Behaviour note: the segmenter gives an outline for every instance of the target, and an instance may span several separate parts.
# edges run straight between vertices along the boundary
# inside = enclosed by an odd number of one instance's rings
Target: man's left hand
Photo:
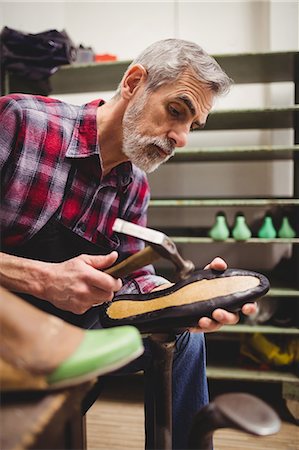
[[[238,313],[232,313],[227,311],[223,309],[218,308],[213,311],[212,315],[212,319],[207,317],[202,317],[198,322],[198,327],[192,329],[189,331],[200,332],[211,332],[219,330],[223,325],[232,325],[237,324],[240,318]],[[204,269],[210,269],[217,270],[221,271],[226,270],[227,266],[226,262],[222,258],[216,257],[211,263],[207,265]],[[246,315],[251,315],[256,313],[257,309],[257,305],[255,302],[243,305],[242,309],[242,313]]]

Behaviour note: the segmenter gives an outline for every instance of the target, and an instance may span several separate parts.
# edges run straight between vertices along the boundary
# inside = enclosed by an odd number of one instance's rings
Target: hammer
[[[168,236],[161,232],[156,230],[140,226],[117,218],[114,223],[113,230],[117,232],[141,239],[149,244],[149,245],[142,250],[127,258],[118,264],[105,271],[107,273],[117,278],[119,277],[123,277],[144,266],[152,263],[162,257],[163,257],[173,262],[176,268],[177,276],[181,279],[186,279],[195,269],[193,262],[189,260],[184,260],[179,253],[175,244]]]

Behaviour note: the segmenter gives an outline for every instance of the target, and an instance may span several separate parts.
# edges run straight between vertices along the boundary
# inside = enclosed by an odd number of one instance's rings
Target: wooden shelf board
[[[294,383],[299,384],[299,378],[294,374],[289,372],[275,371],[270,371],[252,370],[235,367],[224,367],[209,365],[207,367],[207,374],[208,378],[212,379],[233,380],[255,381],[262,382],[283,382]]]

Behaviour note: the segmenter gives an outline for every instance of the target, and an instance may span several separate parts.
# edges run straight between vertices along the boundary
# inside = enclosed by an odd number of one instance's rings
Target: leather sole
[[[117,295],[112,301],[105,304],[100,308],[100,317],[102,325],[106,327],[125,325],[133,325],[143,332],[161,332],[179,330],[197,326],[198,320],[204,316],[211,317],[213,311],[217,308],[221,308],[233,312],[239,311],[245,303],[252,302],[266,294],[270,287],[268,279],[263,275],[255,272],[237,269],[228,269],[222,272],[211,270],[200,270],[193,273],[187,280],[181,281],[164,290],[143,294]]]

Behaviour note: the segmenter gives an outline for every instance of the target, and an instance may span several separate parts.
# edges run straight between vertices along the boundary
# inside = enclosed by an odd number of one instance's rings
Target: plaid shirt
[[[149,188],[145,174],[129,162],[123,163],[114,168],[109,174],[103,177],[97,136],[96,117],[97,107],[104,102],[97,100],[82,106],[74,106],[51,98],[21,94],[13,94],[0,98],[0,158],[2,193],[1,198],[1,230],[3,247],[9,254],[9,249],[19,246],[35,235],[49,220],[55,212],[62,224],[78,235],[108,251],[117,250],[121,259],[140,250],[143,246],[142,241],[122,235],[117,235],[111,230],[116,217],[142,225],[146,225],[146,215],[149,198]],[[135,281],[126,285],[126,292],[138,290],[145,292],[164,282],[162,278],[153,275],[153,268],[149,266],[135,274]]]

